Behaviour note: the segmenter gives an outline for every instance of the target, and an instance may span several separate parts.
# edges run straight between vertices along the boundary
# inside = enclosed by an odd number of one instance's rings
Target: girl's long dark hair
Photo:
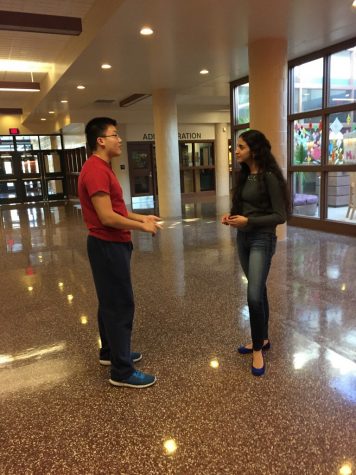
[[[255,161],[262,178],[262,182],[266,190],[266,173],[269,172],[273,173],[276,177],[281,187],[284,199],[287,214],[289,217],[290,211],[290,201],[287,183],[279,166],[274,156],[271,151],[271,145],[270,143],[263,133],[257,130],[250,129],[242,133],[238,138],[241,138],[246,142]],[[237,182],[233,197],[232,206],[232,214],[241,214],[241,194],[244,185],[250,172],[248,165],[244,163],[241,163],[241,168],[238,174]]]

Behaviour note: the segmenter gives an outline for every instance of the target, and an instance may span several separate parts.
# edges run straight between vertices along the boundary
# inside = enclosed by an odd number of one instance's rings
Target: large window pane
[[[339,221],[350,222],[356,224],[356,221],[352,212],[356,207],[356,172],[328,172],[327,209],[327,218],[330,219]]]
[[[235,125],[240,124],[244,124],[249,123],[250,119],[249,98],[249,84],[247,83],[242,85],[235,88],[234,93],[234,106],[235,112],[234,123]]]
[[[11,136],[0,136],[0,151],[13,151],[14,149],[14,144],[13,137]]]
[[[59,135],[54,135],[52,136],[41,136],[39,137],[41,150],[62,149],[60,137]]]
[[[0,182],[0,199],[10,199],[15,198],[17,197],[15,185],[15,182],[6,181],[8,182],[2,181],[4,182]]]
[[[355,92],[356,88],[356,47],[354,47],[331,55],[330,62],[330,91],[328,99],[328,104],[331,106],[337,106],[343,104],[348,104],[356,100]]]
[[[355,219],[354,224],[356,224],[356,172],[350,172],[350,187],[349,200],[347,209],[346,218],[351,220]]]
[[[44,154],[44,160],[46,173],[52,173],[61,172],[61,167],[60,156],[58,152],[54,152],[52,153],[48,153]],[[77,168],[73,168],[74,171],[77,171]],[[77,165],[75,162],[75,166]]]
[[[293,204],[293,214],[297,215],[312,216],[319,216],[320,181],[320,173],[312,172],[297,172],[292,174]]]
[[[21,157],[21,161],[22,173],[25,174],[38,174],[39,172],[39,164],[38,157],[37,155],[27,154],[22,154]]]
[[[30,181],[24,181],[25,190],[26,198],[37,197],[41,196],[42,194],[42,189],[40,180],[32,180]]]
[[[292,161],[293,165],[319,165],[321,161],[322,132],[321,127],[321,118],[319,115],[318,117],[302,119],[294,122],[293,147],[293,154]]]
[[[13,170],[12,155],[5,153],[1,153],[0,156],[0,178],[3,178],[8,175],[12,175],[14,172]]]
[[[48,188],[48,195],[52,195],[61,194],[63,193],[63,181],[60,179],[55,179],[51,180],[48,180],[47,184]]]
[[[293,70],[293,95],[294,99],[293,108],[294,113],[302,112],[319,109],[322,107],[322,93],[323,71],[323,59],[322,58],[297,66]]]
[[[355,111],[331,114],[329,119],[329,136],[328,159],[328,164],[339,165],[345,165],[356,164],[356,136]]]
[[[38,136],[17,136],[15,137],[16,143],[16,147],[18,151],[37,150],[39,149],[39,141]]]

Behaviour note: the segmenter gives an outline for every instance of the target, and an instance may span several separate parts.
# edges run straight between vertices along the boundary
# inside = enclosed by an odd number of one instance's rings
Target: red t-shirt
[[[80,173],[78,184],[78,192],[82,209],[84,220],[89,230],[89,234],[103,240],[119,242],[129,242],[131,239],[131,231],[124,229],[117,229],[112,227],[104,226],[99,219],[92,203],[91,197],[99,192],[107,193],[110,197],[113,211],[125,217],[128,215],[125,203],[123,197],[122,189],[116,176],[109,164],[97,156],[91,155],[84,164]]]

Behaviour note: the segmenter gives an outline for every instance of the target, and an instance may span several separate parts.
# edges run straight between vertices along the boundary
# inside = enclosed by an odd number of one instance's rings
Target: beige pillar
[[[215,124],[215,166],[216,188],[216,197],[229,196],[229,174],[228,151],[228,147],[227,124]]]
[[[153,108],[155,135],[158,190],[159,211],[161,218],[181,217],[181,201],[179,160],[177,112],[176,98],[174,93],[168,90],[160,89],[153,92]]]
[[[118,157],[114,157],[112,161],[112,167],[119,181],[123,191],[123,195],[125,203],[131,211],[131,192],[129,172],[128,156],[127,151],[126,124],[118,123],[118,132],[120,137],[122,141],[122,154]]]
[[[284,38],[264,38],[250,42],[249,47],[249,73],[250,95],[250,127],[262,131],[270,141],[272,146],[272,151],[286,177],[287,157],[287,40]],[[286,235],[286,225],[282,225],[277,228],[278,239],[285,239]]]

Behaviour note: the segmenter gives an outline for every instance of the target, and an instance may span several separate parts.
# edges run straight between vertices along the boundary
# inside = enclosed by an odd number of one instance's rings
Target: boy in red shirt
[[[131,230],[139,230],[154,235],[161,226],[158,222],[160,218],[153,215],[144,215],[128,212],[126,208],[121,187],[111,167],[112,158],[121,154],[122,141],[118,134],[116,120],[100,116],[91,120],[86,126],[85,131],[88,144],[92,154],[83,165],[78,182],[78,191],[84,219],[89,231],[87,250],[99,302],[98,315],[99,330],[102,346],[100,353],[100,364],[111,365],[111,377],[109,381],[112,385],[142,388],[150,386],[156,382],[155,376],[135,370],[133,363],[142,359],[141,353],[131,352],[131,337],[134,314],[134,302],[130,271],[130,262],[132,250]]]

